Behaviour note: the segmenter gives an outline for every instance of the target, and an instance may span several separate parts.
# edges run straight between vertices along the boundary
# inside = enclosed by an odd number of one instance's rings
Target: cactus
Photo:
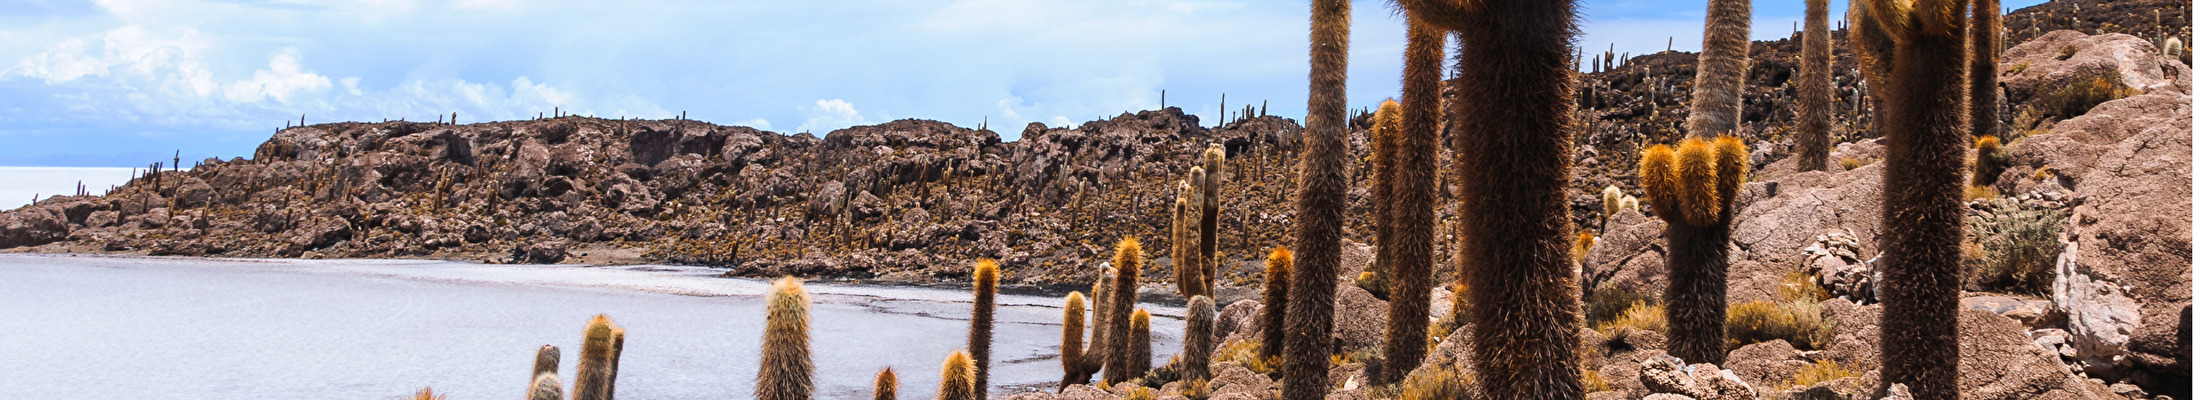
[[[979,399],[973,390],[973,373],[972,361],[968,355],[960,350],[950,354],[943,363],[938,400],[975,400]]]
[[[1149,312],[1143,309],[1138,309],[1132,313],[1127,325],[1129,329],[1126,353],[1127,362],[1125,372],[1132,377],[1143,377],[1151,370],[1152,356],[1151,325]]]
[[[1883,382],[1906,384],[1917,399],[1938,400],[1957,398],[1956,376],[1958,355],[1956,314],[1962,271],[1961,267],[1963,164],[1965,144],[1963,104],[1965,71],[1963,2],[1954,0],[1858,0],[1868,12],[1853,15],[1859,27],[1874,26],[1893,42],[1891,48],[1862,48],[1881,52],[1859,55],[1887,61],[1887,84],[1879,88],[1885,108],[1879,109],[1886,146],[1881,243],[1881,299],[1885,307],[1881,317],[1881,370]]]
[[[1395,262],[1395,226],[1391,218],[1391,211],[1396,170],[1395,161],[1400,150],[1398,138],[1402,135],[1400,104],[1396,100],[1386,99],[1380,103],[1372,117],[1369,131],[1370,153],[1370,168],[1373,174],[1369,181],[1370,217],[1375,229],[1376,254],[1374,263],[1364,272],[1376,275],[1373,280],[1381,281]]]
[[[1831,66],[1831,36],[1828,24],[1828,0],[1806,0],[1805,28],[1802,38],[1801,73],[1796,91],[1797,145],[1797,170],[1802,171],[1823,171],[1828,168],[1831,143],[1832,105],[1833,100]]]
[[[1687,127],[1690,137],[1710,138],[1731,133],[1739,125],[1742,89],[1749,68],[1748,63],[1751,4],[1749,0],[1708,0],[1703,50],[1699,57],[1693,95],[1694,99],[1687,123]]]
[[[1481,328],[1473,331],[1475,381],[1482,393],[1502,393],[1528,399],[1580,399],[1585,394],[1575,349],[1578,345],[1579,301],[1573,263],[1566,257],[1571,226],[1566,197],[1572,152],[1574,73],[1567,68],[1575,26],[1575,1],[1398,0],[1402,8],[1430,23],[1458,33],[1458,59],[1508,61],[1458,63],[1452,113],[1454,176],[1460,194],[1459,252],[1453,259],[1467,289],[1470,321]]]
[[[761,366],[756,377],[755,398],[761,400],[805,400],[810,398],[813,387],[813,368],[809,343],[809,299],[800,281],[790,276],[774,282],[767,306],[766,326],[762,343]]]
[[[987,383],[989,368],[990,349],[993,335],[994,315],[999,274],[999,267],[996,261],[989,259],[981,259],[976,262],[973,274],[974,303],[968,340],[968,346],[974,367],[973,382],[973,390],[977,398],[984,398],[988,390]]]
[[[1285,334],[1283,329],[1288,305],[1293,260],[1291,250],[1279,246],[1273,250],[1268,257],[1264,269],[1265,285],[1262,302],[1261,327],[1261,357],[1275,357],[1281,354]]]
[[[1975,137],[1998,137],[2000,109],[1998,77],[2000,72],[1997,63],[2000,48],[2001,18],[1999,14],[1999,0],[1971,0],[1972,13],[1969,26],[1969,58],[1968,85],[1969,135]]]
[[[611,371],[613,367],[612,355],[614,325],[606,315],[598,314],[589,321],[586,330],[574,381],[573,400],[609,400],[612,395],[607,387],[612,379]]]
[[[1976,150],[1972,178],[1970,185],[1975,186],[1990,186],[1997,182],[1999,175],[2007,168],[2009,155],[2002,151],[1999,138],[1993,136],[1981,136],[1976,138],[1974,145]]]
[[[1187,304],[1185,335],[1183,339],[1183,374],[1181,380],[1203,380],[1211,377],[1209,366],[1215,346],[1215,325],[1216,313],[1214,301],[1205,295],[1192,298]]]
[[[1608,219],[1622,209],[1622,199],[1624,195],[1618,187],[1612,185],[1608,185],[1600,192],[1600,198],[1603,208],[1603,214],[1602,218]]]
[[[1210,144],[1203,154],[1207,174],[1202,196],[1203,204],[1200,222],[1200,255],[1202,270],[1202,293],[1211,297],[1215,294],[1214,284],[1217,271],[1216,258],[1219,242],[1218,236],[1221,186],[1225,172],[1226,149],[1221,144]]]
[[[1295,208],[1297,217],[1293,229],[1294,254],[1301,263],[1294,264],[1291,294],[1286,318],[1291,329],[1284,339],[1281,391],[1285,400],[1315,400],[1323,398],[1330,387],[1327,371],[1335,292],[1334,282],[1341,258],[1346,186],[1346,81],[1350,18],[1350,2],[1345,0],[1316,0],[1311,3],[1310,72],[1308,112]]]
[[[1184,252],[1178,262],[1185,278],[1185,298],[1205,294],[1206,286],[1206,269],[1201,242],[1203,233],[1201,218],[1204,201],[1204,188],[1207,180],[1207,171],[1201,166],[1195,166],[1190,171],[1190,175],[1187,180],[1185,200],[1180,216],[1184,230],[1179,238]]]
[[[1092,336],[1089,344],[1081,356],[1083,364],[1080,375],[1086,379],[1101,371],[1109,361],[1114,319],[1112,284],[1116,272],[1116,268],[1102,268],[1094,284],[1092,302]]]
[[[1394,155],[1391,197],[1383,201],[1390,204],[1386,224],[1392,226],[1392,240],[1381,244],[1385,249],[1392,249],[1390,289],[1385,356],[1388,365],[1418,365],[1426,352],[1430,292],[1433,288],[1434,248],[1437,156],[1440,137],[1441,73],[1445,34],[1439,29],[1409,16],[1408,46],[1403,77],[1404,84],[1400,118],[1399,151]],[[1398,382],[1410,368],[1389,368],[1380,371],[1379,382]]]
[[[1092,372],[1086,369],[1084,335],[1085,337],[1085,299],[1080,293],[1072,292],[1065,297],[1063,324],[1060,351],[1064,373],[1059,390],[1063,389],[1072,384],[1088,383]]]
[[[623,345],[626,334],[623,327],[613,326],[612,333],[612,342],[608,376],[605,382],[605,394],[604,398],[609,399],[614,398],[616,393],[616,385],[621,354],[623,354]]]
[[[2175,59],[2183,59],[2183,53],[2184,47],[2182,42],[2179,38],[2171,37],[2165,39],[2162,48],[2162,55]]]
[[[1723,363],[1725,353],[1725,299],[1728,240],[1731,236],[1732,200],[1747,169],[1747,153],[1740,141],[1732,136],[1723,136],[1711,142],[1696,138],[1685,139],[1677,153],[1665,145],[1654,146],[1643,155],[1640,175],[1658,215],[1667,221],[1667,263],[1671,281],[1665,294],[1668,304],[1666,311],[1671,326],[1668,338],[1670,353],[1691,363]]]
[[[896,400],[898,389],[898,379],[894,371],[891,367],[887,367],[877,374],[874,381],[872,400]]]
[[[551,345],[545,345],[539,348],[531,376],[540,375],[544,373],[556,374],[561,356],[559,348]]]
[[[1189,259],[1190,250],[1186,238],[1191,227],[1187,227],[1188,215],[1187,208],[1191,202],[1191,188],[1187,182],[1179,181],[1176,186],[1177,194],[1170,216],[1172,230],[1169,238],[1175,285],[1180,295],[1187,297],[1194,295],[1197,290],[1191,287],[1194,278]]]
[[[564,400],[564,396],[561,383],[554,372],[536,374],[531,382],[528,396],[528,400]]]
[[[1132,307],[1135,303],[1139,277],[1145,261],[1141,245],[1136,239],[1128,237],[1118,243],[1113,260],[1116,270],[1115,280],[1111,285],[1113,298],[1108,304],[1112,310],[1109,316],[1115,320],[1111,322],[1108,347],[1108,366],[1105,371],[1105,382],[1112,385],[1134,378],[1139,375],[1130,373],[1131,341],[1132,326],[1129,322]]]

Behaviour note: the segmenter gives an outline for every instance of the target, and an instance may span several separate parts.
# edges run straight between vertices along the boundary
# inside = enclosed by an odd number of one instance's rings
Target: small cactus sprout
[[[611,321],[606,315],[598,314],[590,320],[587,326],[574,382],[574,400],[606,400],[612,398],[606,386],[611,381],[613,335],[614,327]]]
[[[2006,169],[2009,155],[2002,151],[2000,140],[1994,136],[1979,136],[1974,143],[1976,153],[1971,186],[1990,186],[1996,183],[2000,174]]]
[[[561,383],[554,372],[537,374],[531,381],[528,400],[564,400],[564,395]]]
[[[1621,203],[1621,207],[1623,210],[1627,210],[1640,212],[1640,207],[1639,200],[1636,196],[1628,195],[1622,198]]]
[[[813,368],[809,343],[809,299],[800,281],[790,276],[774,282],[767,306],[767,318],[762,347],[761,363],[756,380],[755,397],[760,400],[810,400],[813,387]]]
[[[412,400],[446,400],[447,396],[436,394],[431,387],[427,388],[424,388],[414,394]]]
[[[897,400],[898,380],[894,371],[891,367],[887,367],[877,374],[874,381],[873,396],[873,400]]]
[[[2183,58],[2184,45],[2180,39],[2175,37],[2166,38],[2162,47],[2163,55],[2170,58],[2181,59]]]
[[[1618,213],[1623,207],[1621,201],[1624,195],[1617,186],[1609,185],[1602,190],[1600,197],[1602,201],[1604,212],[1603,218],[1608,219],[1613,215]]]
[[[1596,242],[1597,238],[1594,231],[1584,229],[1578,232],[1574,241],[1573,254],[1574,259],[1578,262],[1587,256],[1589,251]]]
[[[1283,327],[1288,303],[1293,260],[1291,251],[1287,248],[1279,247],[1271,251],[1266,261],[1264,274],[1265,278],[1261,320],[1261,357],[1275,357],[1280,355],[1285,334]]]
[[[1128,361],[1126,372],[1131,376],[1136,377],[1143,376],[1151,369],[1152,357],[1151,326],[1150,315],[1145,309],[1139,309],[1132,313],[1128,326],[1130,330],[1129,334]]]
[[[543,345],[538,351],[533,370],[531,375],[540,375],[544,373],[556,373],[561,357],[560,350],[556,346],[550,345]]]
[[[950,354],[943,363],[938,400],[977,400],[973,387],[973,377],[974,371],[970,357],[962,351],[957,351]]]
[[[1145,258],[1140,243],[1134,238],[1126,238],[1117,245],[1113,261],[1117,271],[1111,303],[1111,318],[1117,318],[1111,325],[1108,369],[1104,372],[1107,383],[1114,384],[1129,380],[1138,376],[1130,372],[1131,358],[1131,324],[1127,321],[1131,316],[1132,306],[1137,302],[1136,295],[1140,272],[1144,267]]]
[[[1184,349],[1183,380],[1203,380],[1210,377],[1209,370],[1215,339],[1214,331],[1216,312],[1213,300],[1205,296],[1196,296],[1187,303],[1186,320],[1186,331],[1183,341]]]
[[[986,394],[987,376],[989,368],[990,347],[993,334],[995,300],[999,276],[999,267],[996,261],[989,259],[982,259],[977,261],[973,274],[974,307],[968,339],[968,346],[974,366],[973,385],[976,397],[983,398]]]
[[[1063,390],[1069,385],[1088,383],[1091,373],[1086,369],[1084,336],[1086,318],[1084,297],[1079,292],[1072,292],[1065,297],[1061,348],[1060,348],[1064,377],[1061,382]]]

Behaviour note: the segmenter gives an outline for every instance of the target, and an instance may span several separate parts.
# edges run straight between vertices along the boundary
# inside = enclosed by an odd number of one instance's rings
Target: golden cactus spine
[[[536,374],[531,382],[528,396],[528,400],[564,400],[564,395],[561,383],[554,372]]]
[[[1393,241],[1381,245],[1393,249],[1390,285],[1390,303],[1385,359],[1398,361],[1390,365],[1418,365],[1425,355],[1430,293],[1434,286],[1434,240],[1436,219],[1439,130],[1444,31],[1409,14],[1398,143],[1400,148],[1393,156],[1394,174],[1387,224],[1392,226]],[[1402,381],[1408,368],[1385,368],[1377,382],[1387,383]]]
[[[1137,377],[1130,373],[1131,357],[1131,310],[1136,301],[1136,294],[1140,272],[1144,267],[1145,257],[1138,241],[1134,238],[1126,238],[1116,246],[1113,263],[1116,267],[1116,276],[1112,284],[1111,317],[1118,320],[1110,323],[1111,332],[1108,353],[1109,361],[1104,376],[1107,383],[1112,385]]]
[[[775,281],[768,299],[765,331],[762,346],[761,363],[756,380],[755,397],[760,400],[806,400],[811,398],[813,387],[813,367],[808,335],[810,321],[808,297],[800,280],[789,277]]]
[[[1579,293],[1568,254],[1571,227],[1565,187],[1571,170],[1573,114],[1572,36],[1576,33],[1574,1],[1399,0],[1409,13],[1458,34],[1458,59],[1506,61],[1458,63],[1452,126],[1456,181],[1460,195],[1459,252],[1452,261],[1465,279],[1472,325],[1507,329],[1475,329],[1473,335],[1475,380],[1483,393],[1504,393],[1527,399],[1580,399],[1585,394],[1574,350],[1578,343]]]
[[[874,380],[872,400],[896,400],[898,389],[898,379],[894,371],[891,367],[887,367],[877,374]]]
[[[1144,376],[1151,369],[1152,357],[1151,326],[1150,315],[1145,309],[1138,309],[1132,313],[1127,325],[1129,329],[1126,373],[1133,378]]]
[[[1209,366],[1215,344],[1214,330],[1216,314],[1214,300],[1205,296],[1196,296],[1187,303],[1185,335],[1183,339],[1183,376],[1180,380],[1201,380],[1210,378]]]
[[[1742,89],[1749,68],[1748,63],[1751,4],[1749,0],[1708,0],[1703,50],[1699,56],[1690,114],[1686,125],[1691,137],[1709,138],[1731,133],[1739,124]]]
[[[1287,312],[1293,261],[1291,252],[1288,248],[1279,247],[1272,250],[1266,261],[1264,271],[1264,289],[1261,313],[1261,356],[1266,357],[1280,356],[1283,348],[1285,319]]]
[[[1327,374],[1329,335],[1335,318],[1332,311],[1335,292],[1334,280],[1340,261],[1346,185],[1346,85],[1350,22],[1350,3],[1346,0],[1314,0],[1311,5],[1309,97],[1307,123],[1299,168],[1300,176],[1295,207],[1297,218],[1293,227],[1296,263],[1286,318],[1291,329],[1285,334],[1281,380],[1284,400],[1317,400],[1324,397],[1330,387]]]
[[[1202,271],[1203,295],[1213,296],[1217,270],[1216,255],[1219,244],[1219,219],[1221,187],[1225,174],[1226,149],[1221,144],[1210,144],[1203,154],[1205,160],[1206,178],[1202,197],[1203,203],[1200,227],[1200,252]]]
[[[598,314],[590,320],[585,331],[584,340],[576,372],[573,394],[574,400],[606,400],[612,398],[607,386],[611,380],[613,335],[614,327],[611,321],[606,315]]]
[[[943,363],[938,400],[974,400],[978,399],[973,390],[973,377],[974,371],[970,357],[962,351],[957,351],[950,354]]]
[[[1066,389],[1067,385],[1088,383],[1091,374],[1086,368],[1085,353],[1085,299],[1080,293],[1072,292],[1065,297],[1063,324],[1060,351],[1064,376],[1061,381],[1061,386],[1058,390]]]
[[[984,398],[987,392],[987,378],[989,371],[990,348],[992,341],[999,271],[998,263],[990,259],[977,260],[973,273],[974,306],[968,338],[968,346],[974,368],[972,380],[975,397]]]
[[[1971,0],[1971,13],[1968,43],[1970,52],[1969,57],[1968,86],[1969,134],[1974,137],[1998,137],[2000,110],[1998,78],[1999,70],[1997,62],[2000,51],[2001,18],[1999,14],[1999,0]]]
[[[1963,107],[1965,70],[1963,2],[1955,0],[1858,0],[1869,12],[1851,15],[1877,26],[1892,42],[1891,52],[1869,55],[1887,61],[1887,85],[1880,88],[1885,107],[1879,110],[1886,145],[1881,242],[1882,289],[1879,294],[1885,308],[1881,316],[1881,368],[1883,382],[1907,384],[1916,399],[1947,400],[1957,399],[1958,330],[1956,324],[1961,267],[1963,164],[1966,141]]]
[[[1806,0],[1806,15],[1802,40],[1801,69],[1796,93],[1797,143],[1797,167],[1799,171],[1822,171],[1827,170],[1832,139],[1831,130],[1833,117],[1831,113],[1833,98],[1831,68],[1831,36],[1828,18],[1828,0]]]

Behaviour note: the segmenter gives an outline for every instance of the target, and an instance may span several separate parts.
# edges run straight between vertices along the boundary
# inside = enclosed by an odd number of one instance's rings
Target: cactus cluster
[[[1220,194],[1226,151],[1220,144],[1210,144],[1199,156],[1201,164],[1192,168],[1185,180],[1178,182],[1176,204],[1170,216],[1172,228],[1170,254],[1175,270],[1174,276],[1179,294],[1187,298],[1203,295],[1213,296],[1215,273],[1215,254],[1218,244],[1217,231],[1219,222]]]

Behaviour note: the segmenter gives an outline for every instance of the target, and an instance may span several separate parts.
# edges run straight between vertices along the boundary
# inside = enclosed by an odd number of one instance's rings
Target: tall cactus
[[[1129,332],[1126,356],[1127,362],[1125,371],[1128,376],[1135,378],[1143,376],[1151,369],[1152,359],[1152,350],[1150,313],[1143,309],[1139,309],[1132,313],[1128,322]]]
[[[813,367],[809,342],[809,299],[800,280],[788,276],[775,282],[767,304],[766,326],[762,343],[761,366],[756,377],[755,398],[761,400],[808,400],[813,390]]]
[[[1831,69],[1831,41],[1828,0],[1806,0],[1806,15],[1802,39],[1801,72],[1796,92],[1797,120],[1797,170],[1802,171],[1822,171],[1827,170],[1832,139],[1831,133],[1832,119],[1831,108],[1833,100]]]
[[[1210,377],[1209,368],[1215,344],[1214,330],[1216,314],[1214,301],[1207,296],[1196,296],[1187,303],[1185,335],[1183,339],[1183,380],[1206,379]]]
[[[1063,324],[1060,351],[1064,374],[1059,391],[1070,385],[1088,383],[1091,373],[1087,368],[1085,346],[1085,299],[1080,293],[1072,292],[1065,297]]]
[[[1113,302],[1114,297],[1112,289],[1117,269],[1110,267],[1101,269],[1100,274],[1095,280],[1092,301],[1092,337],[1086,350],[1082,355],[1084,365],[1081,374],[1080,383],[1103,370],[1111,358],[1113,326],[1115,322]]]
[[[1442,84],[1441,80],[1445,35],[1442,30],[1408,13],[1408,33],[1398,151],[1391,162],[1395,169],[1388,224],[1392,226],[1392,241],[1381,243],[1386,248],[1392,248],[1390,298],[1385,353],[1386,365],[1398,367],[1381,369],[1378,382],[1399,382],[1426,354],[1430,292],[1434,286],[1434,253],[1437,155],[1440,137],[1439,126]]]
[[[1971,0],[1971,15],[1968,39],[1969,51],[1968,92],[1969,125],[1970,137],[1998,137],[2000,110],[1997,60],[2000,52],[2000,33],[2002,29],[1999,5],[1999,0]]]
[[[987,382],[989,370],[990,348],[992,342],[997,289],[999,277],[999,267],[996,261],[989,259],[981,259],[976,262],[973,275],[974,306],[968,338],[968,346],[974,367],[973,390],[977,398],[985,398],[987,391]]]
[[[1203,154],[1205,164],[1206,176],[1202,198],[1202,214],[1200,225],[1200,255],[1202,262],[1203,294],[1212,297],[1215,293],[1214,287],[1218,268],[1216,258],[1219,242],[1218,236],[1221,187],[1225,174],[1226,149],[1221,144],[1210,144]]]
[[[611,321],[606,315],[598,314],[590,320],[587,326],[574,382],[573,400],[607,400],[612,398],[608,386],[612,378],[613,331],[614,327]]]
[[[1394,226],[1392,222],[1391,212],[1396,170],[1394,161],[1400,149],[1399,139],[1401,127],[1400,105],[1396,100],[1386,99],[1380,103],[1372,116],[1369,131],[1370,161],[1372,173],[1369,184],[1370,209],[1371,213],[1369,220],[1373,222],[1377,247],[1374,262],[1367,272],[1373,273],[1379,280],[1388,275],[1396,253]]]
[[[1291,250],[1279,246],[1273,250],[1267,258],[1264,270],[1265,283],[1260,320],[1262,328],[1261,339],[1261,357],[1276,357],[1281,355],[1285,332],[1284,327],[1290,295],[1292,268],[1293,261]]]
[[[1132,327],[1130,321],[1132,315],[1131,310],[1136,301],[1136,295],[1140,273],[1144,266],[1145,257],[1138,241],[1134,238],[1126,238],[1117,244],[1113,262],[1116,267],[1115,281],[1111,284],[1113,299],[1109,301],[1111,309],[1110,317],[1117,320],[1110,323],[1111,332],[1108,353],[1109,360],[1104,376],[1107,383],[1112,385],[1137,377],[1131,373],[1131,341]]]
[[[947,357],[942,366],[942,377],[939,390],[938,400],[975,400],[979,399],[973,390],[973,376],[974,372],[971,359],[967,354],[961,351],[955,351]]]
[[[1749,34],[1751,22],[1751,4],[1749,0],[1708,0],[1703,50],[1699,56],[1692,101],[1687,127],[1690,136],[1707,139],[1731,133],[1739,124],[1742,90],[1748,72]]]
[[[1732,200],[1747,172],[1747,149],[1734,136],[1722,136],[1712,141],[1692,137],[1684,140],[1678,151],[1664,145],[1657,145],[1645,151],[1641,161],[1640,178],[1659,217],[1666,220],[1667,260],[1671,283],[1666,288],[1669,353],[1691,363],[1723,363],[1725,354],[1727,244],[1731,236]]]
[[[896,400],[898,396],[898,379],[894,371],[891,367],[887,367],[877,374],[874,381],[873,390],[873,400]]]
[[[1205,266],[1206,260],[1200,243],[1203,235],[1202,220],[1207,170],[1202,166],[1195,166],[1190,171],[1190,175],[1187,180],[1185,203],[1180,218],[1185,229],[1179,239],[1183,243],[1184,253],[1180,264],[1186,278],[1185,284],[1187,292],[1183,293],[1186,298],[1205,294],[1207,269]]]
[[[1961,277],[1963,155],[1968,136],[1964,130],[1964,2],[1956,0],[1858,0],[1868,12],[1850,14],[1858,27],[1877,26],[1893,44],[1891,51],[1867,56],[1888,61],[1887,85],[1882,88],[1884,108],[1880,109],[1886,144],[1882,222],[1887,228],[1881,238],[1882,288],[1879,295],[1886,308],[1881,316],[1881,368],[1883,382],[1907,384],[1915,398],[1930,400],[1956,399],[1958,344],[1956,317]]]
[[[1179,181],[1176,186],[1177,194],[1170,216],[1172,230],[1169,238],[1174,282],[1179,294],[1187,298],[1196,295],[1197,289],[1192,287],[1195,278],[1194,269],[1189,259],[1192,252],[1191,245],[1186,239],[1194,227],[1188,226],[1193,188],[1187,181]]]
[[[1580,399],[1585,394],[1574,350],[1578,344],[1579,300],[1568,236],[1572,234],[1566,191],[1572,158],[1573,71],[1568,69],[1576,27],[1574,0],[1398,0],[1403,8],[1459,35],[1458,59],[1478,61],[1458,63],[1452,127],[1460,216],[1460,252],[1453,262],[1466,278],[1473,325],[1474,364],[1481,393],[1504,393],[1531,399]]]
[[[1283,399],[1288,400],[1315,400],[1323,398],[1330,387],[1327,374],[1335,292],[1335,281],[1340,261],[1346,185],[1346,82],[1350,24],[1350,3],[1346,0],[1314,0],[1311,5],[1309,102],[1299,182],[1293,240],[1299,263],[1293,266],[1292,289],[1286,318],[1291,329],[1285,335],[1282,371]]]

